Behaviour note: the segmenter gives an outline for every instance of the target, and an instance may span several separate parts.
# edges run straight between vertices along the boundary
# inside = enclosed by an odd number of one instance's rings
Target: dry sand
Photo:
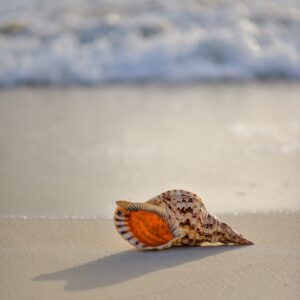
[[[240,247],[236,246],[176,248],[159,252],[140,252],[134,249],[117,235],[110,220],[0,220],[0,257],[1,277],[0,298],[5,300],[34,299],[181,299],[300,299],[300,213],[286,214],[272,214],[224,215],[222,219],[254,241],[256,245]]]

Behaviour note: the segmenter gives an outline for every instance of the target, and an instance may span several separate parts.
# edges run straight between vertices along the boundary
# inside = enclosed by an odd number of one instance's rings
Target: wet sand
[[[67,216],[100,217],[111,217],[115,204],[115,200],[124,199],[139,201],[147,200],[168,189],[185,189],[194,192],[203,198],[208,209],[214,213],[223,213],[290,210],[300,210],[300,88],[298,84],[275,83],[255,84],[234,84],[173,85],[165,86],[142,85],[130,86],[110,86],[99,88],[74,88],[70,89],[48,88],[24,88],[0,91],[0,215],[63,217]]]

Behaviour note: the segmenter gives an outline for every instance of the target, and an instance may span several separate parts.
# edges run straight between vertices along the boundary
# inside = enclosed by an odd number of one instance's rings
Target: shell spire
[[[205,243],[217,243],[243,245],[252,245],[253,243],[238,233],[234,231],[231,227],[214,216],[207,211],[202,200],[196,194],[182,190],[170,190],[159,195],[143,203],[135,203],[127,201],[117,201],[117,208],[114,215],[114,221],[116,229],[122,237],[134,246],[140,249],[150,250],[155,249],[159,250],[168,248],[172,246],[186,245],[193,246],[201,245]]]

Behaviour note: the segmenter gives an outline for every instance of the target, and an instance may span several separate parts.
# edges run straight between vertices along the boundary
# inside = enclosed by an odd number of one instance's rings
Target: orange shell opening
[[[153,247],[162,245],[168,242],[173,239],[173,236],[168,225],[164,220],[154,213],[146,211],[134,211],[129,215],[128,220],[128,225],[130,230],[135,238],[146,245]]]

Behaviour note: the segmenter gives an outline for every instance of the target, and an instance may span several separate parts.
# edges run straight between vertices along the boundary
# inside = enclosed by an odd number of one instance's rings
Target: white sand
[[[262,84],[227,84],[164,86],[114,86],[99,88],[76,88],[72,89],[26,88],[0,91],[0,215],[53,216],[88,216],[111,217],[117,199],[146,200],[163,191],[176,188],[191,190],[201,196],[209,210],[215,213],[249,211],[300,210],[300,84],[266,83]]]
[[[25,88],[0,91],[0,216],[42,216],[57,217],[74,215],[88,217],[111,217],[117,199],[145,200],[169,188],[183,188],[197,193],[203,198],[206,206],[213,213],[230,213],[222,218],[254,242],[256,246],[246,247],[197,248],[183,248],[160,252],[137,252],[118,236],[110,220],[26,220],[0,219],[0,300],[31,299],[210,299],[300,299],[300,86],[296,84],[232,84],[169,86],[114,86],[102,88],[44,89]],[[233,212],[272,211],[278,210],[293,211],[293,213],[247,214],[234,216]]]
[[[48,299],[213,299],[300,299],[300,213],[291,214],[255,214],[235,216],[226,215],[220,217],[255,242],[254,246],[238,247],[234,246],[206,248],[201,247],[172,249],[159,252],[138,252],[117,235],[111,220],[0,220],[0,298],[5,300]]]

